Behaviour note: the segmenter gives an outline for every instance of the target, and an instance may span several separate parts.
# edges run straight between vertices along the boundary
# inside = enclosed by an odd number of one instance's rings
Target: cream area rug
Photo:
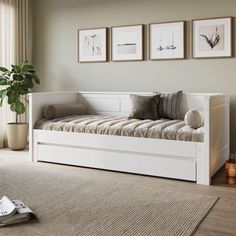
[[[149,177],[147,177],[82,168],[43,163],[19,162],[2,162],[0,164],[0,195],[6,195],[13,199],[18,199],[22,200],[34,210],[38,216],[38,220],[33,220],[27,223],[0,228],[0,236],[15,236],[186,236],[193,235],[199,225],[217,201],[217,197],[188,194],[178,191],[166,188],[155,188],[155,185],[149,183]],[[157,177],[154,181],[158,181]]]

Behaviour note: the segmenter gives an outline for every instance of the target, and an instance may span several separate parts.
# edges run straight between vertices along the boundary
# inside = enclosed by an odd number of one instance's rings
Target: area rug
[[[22,200],[34,210],[39,219],[27,223],[1,228],[0,229],[0,235],[15,236],[186,236],[193,235],[199,225],[217,201],[217,197],[209,196],[195,195],[167,188],[161,189],[148,184],[148,177],[137,176],[133,175],[58,165],[42,163],[0,162],[0,197],[6,195],[12,199],[18,199]]]

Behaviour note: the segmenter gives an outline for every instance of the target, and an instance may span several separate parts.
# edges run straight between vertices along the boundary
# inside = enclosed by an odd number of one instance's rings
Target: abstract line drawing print
[[[176,50],[177,48],[174,37],[174,32],[169,32],[165,34],[160,33],[159,40],[160,38],[159,43],[158,47],[157,45],[157,49],[158,51],[169,50]]]
[[[199,29],[199,50],[202,51],[222,50],[224,50],[224,25],[214,25],[210,26],[201,26]]]
[[[90,34],[92,35],[87,35],[83,37],[84,44],[83,42],[84,48],[83,53],[84,51],[84,56],[101,56],[102,54],[102,35],[98,34]]]

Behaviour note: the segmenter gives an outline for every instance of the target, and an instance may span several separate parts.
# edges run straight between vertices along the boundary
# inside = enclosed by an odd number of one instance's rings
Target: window
[[[14,51],[13,53],[14,48],[13,41],[14,35],[12,24],[14,20],[14,10],[13,5],[11,5],[9,0],[0,0],[0,66],[7,67],[9,67],[11,63],[14,63]],[[8,119],[9,111],[6,104],[2,104],[4,105],[0,108],[0,147],[3,147],[6,134],[6,124]]]
[[[14,7],[11,3],[14,1],[6,0],[0,0],[0,66],[2,66],[9,67],[14,61],[15,54],[14,51],[14,37],[15,39],[14,30],[14,21],[15,21],[14,17],[15,13]]]

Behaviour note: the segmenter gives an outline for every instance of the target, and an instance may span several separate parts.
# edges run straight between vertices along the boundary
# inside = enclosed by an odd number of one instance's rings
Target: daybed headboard
[[[128,92],[130,93],[125,92],[119,93],[121,92],[80,92],[79,97],[80,102],[84,103],[88,109],[89,113],[119,115],[128,115],[131,109],[131,103],[129,98],[129,94],[150,95],[154,93],[137,92],[139,93],[133,92]],[[183,93],[181,100],[180,109],[180,113],[183,117],[188,110],[193,109],[204,110],[204,99],[214,94],[203,94]]]
[[[76,92],[55,92],[35,93],[29,94],[30,108],[29,106],[30,119],[30,123],[33,124],[42,117],[42,113],[44,105],[55,104],[61,104],[74,103],[81,102],[85,104],[87,108],[89,113],[99,114],[118,115],[128,115],[131,109],[131,105],[129,97],[129,94],[152,95],[152,92],[80,92],[74,91]],[[180,109],[180,113],[183,117],[187,111],[191,109],[195,109],[204,111],[206,105],[211,99],[211,103],[218,104],[218,103],[222,104],[225,99],[229,97],[223,94],[193,93],[183,93],[181,100]]]

